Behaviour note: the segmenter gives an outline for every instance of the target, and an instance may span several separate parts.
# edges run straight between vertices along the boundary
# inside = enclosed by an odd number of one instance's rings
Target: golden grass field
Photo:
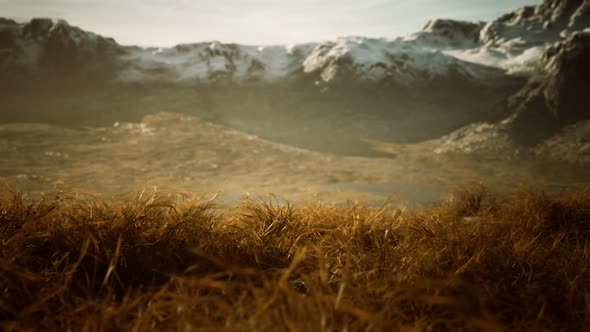
[[[590,326],[590,191],[581,190],[552,193],[523,189],[509,193],[488,193],[485,189],[475,188],[452,194],[447,199],[421,209],[386,204],[378,209],[359,204],[337,205],[316,202],[302,203],[294,206],[269,200],[244,199],[234,207],[215,207],[215,201],[141,190],[122,199],[107,199],[55,192],[34,200],[5,189],[0,200],[0,324],[5,331],[27,330],[94,331],[200,330],[225,331],[423,331],[584,330]]]

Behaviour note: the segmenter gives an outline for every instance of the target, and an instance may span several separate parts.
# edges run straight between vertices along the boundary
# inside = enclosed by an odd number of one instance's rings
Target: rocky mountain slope
[[[64,75],[85,75],[89,73],[106,80],[110,77],[105,75],[105,71],[112,72],[117,61],[117,57],[123,50],[112,38],[106,38],[70,25],[63,20],[33,19],[27,23],[18,23],[13,20],[0,18],[0,69],[2,73],[1,83],[5,86],[16,83],[23,78],[27,80],[42,77],[57,79]]]
[[[590,28],[580,32],[575,32],[563,42],[557,44],[548,50],[539,68],[520,92],[511,98],[511,105],[516,113],[508,120],[512,136],[521,144],[534,144],[554,133],[562,127],[587,118],[590,114],[589,107],[585,94],[588,90],[588,82],[590,71]]]
[[[560,36],[560,40],[546,48],[541,59],[536,62],[526,84],[516,93],[508,99],[507,108],[510,112],[509,116],[497,122],[473,124],[443,138],[443,144],[436,152],[463,152],[501,155],[512,157],[515,151],[532,155],[549,156],[570,161],[590,161],[590,137],[588,133],[586,120],[590,118],[590,111],[585,94],[588,89],[588,81],[590,74],[590,1],[545,1],[541,6],[530,10],[522,10],[506,16],[503,20],[515,27],[522,29],[543,25],[546,36]]]
[[[159,96],[162,101],[152,103],[168,110],[185,112],[281,142],[325,151],[358,154],[368,148],[360,142],[365,139],[399,142],[415,142],[439,137],[467,125],[458,132],[445,138],[440,151],[454,151],[467,144],[478,122],[485,122],[492,131],[506,134],[511,145],[536,145],[568,125],[587,118],[581,94],[588,71],[587,52],[590,3],[585,0],[545,0],[540,5],[524,7],[488,23],[433,19],[418,33],[392,39],[384,38],[344,37],[333,41],[284,46],[252,46],[210,42],[178,45],[171,48],[145,48],[121,46],[114,41],[69,25],[65,22],[40,19],[19,23],[5,19],[0,20],[0,83],[9,105],[5,114],[11,114],[9,120],[24,120],[40,114],[28,100],[30,91],[45,91],[48,96],[60,95],[54,103],[45,101],[44,106],[55,119],[64,120],[63,100],[71,100],[71,109],[89,115],[89,104],[100,105],[110,122],[126,115],[124,109],[115,112],[121,99],[146,95]],[[88,95],[94,95],[98,89],[102,94],[89,102]],[[163,103],[174,98],[176,103]]]

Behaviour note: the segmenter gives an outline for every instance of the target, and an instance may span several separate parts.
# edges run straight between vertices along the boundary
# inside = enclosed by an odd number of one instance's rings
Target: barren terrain
[[[167,189],[189,193],[220,194],[220,203],[233,203],[246,194],[267,196],[272,193],[289,200],[298,200],[311,197],[332,201],[363,199],[375,203],[391,198],[414,203],[423,203],[441,198],[450,190],[471,183],[481,183],[493,189],[506,190],[522,184],[554,191],[561,188],[582,187],[590,183],[590,173],[584,165],[580,165],[531,159],[497,160],[458,155],[438,155],[433,152],[437,142],[403,145],[368,142],[375,149],[385,152],[384,157],[358,157],[316,152],[276,143],[186,115],[171,113],[147,115],[141,123],[117,122],[107,127],[68,128],[55,125],[26,123],[0,124],[0,175],[16,190],[21,190],[34,195],[54,190],[76,190],[101,194],[107,197],[124,194],[139,189]]]

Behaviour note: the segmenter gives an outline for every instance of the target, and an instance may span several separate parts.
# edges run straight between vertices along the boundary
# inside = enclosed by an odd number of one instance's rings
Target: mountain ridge
[[[471,22],[446,19],[430,20],[421,31],[405,36],[393,38],[342,37],[332,41],[286,45],[261,46],[220,43],[216,41],[199,43],[181,44],[168,48],[146,48],[118,45],[114,39],[103,37],[70,25],[63,20],[33,19],[27,23],[19,23],[9,19],[0,19],[0,48],[4,54],[0,58],[3,68],[11,65],[6,53],[10,53],[10,48],[21,47],[20,59],[11,58],[17,62],[38,62],[42,52],[30,44],[36,42],[47,48],[62,48],[74,53],[73,47],[88,57],[94,50],[100,57],[112,57],[117,64],[132,65],[118,74],[118,79],[130,81],[154,78],[174,81],[214,79],[224,72],[239,80],[258,79],[276,80],[286,78],[295,72],[314,73],[320,82],[329,82],[338,76],[338,71],[345,71],[348,66],[359,78],[377,81],[393,77],[402,82],[416,81],[446,74],[445,69],[451,66],[469,66],[463,62],[474,63],[507,70],[511,59],[513,63],[540,60],[543,52],[550,44],[564,40],[573,33],[589,25],[590,2],[583,0],[545,0],[540,5],[523,7],[490,22]],[[470,68],[465,70],[479,79],[477,70]],[[149,74],[151,72],[168,72],[169,76]],[[419,73],[428,73],[430,77],[419,77]]]

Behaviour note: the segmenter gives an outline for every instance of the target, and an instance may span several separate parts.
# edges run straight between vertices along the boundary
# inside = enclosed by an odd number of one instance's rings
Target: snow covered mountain
[[[364,138],[408,142],[436,138],[473,123],[482,121],[518,140],[519,135],[537,140],[535,132],[543,139],[563,126],[590,117],[578,96],[588,76],[586,42],[590,20],[590,0],[544,0],[540,5],[520,8],[491,22],[465,22],[441,19],[428,22],[422,30],[410,35],[394,38],[343,37],[333,41],[293,45],[257,46],[208,42],[178,45],[170,48],[148,48],[121,46],[112,39],[81,30],[62,21],[38,19],[23,23],[0,18],[0,86],[11,88],[18,82],[20,87],[43,82],[64,82],[73,77],[69,90],[92,80],[111,95],[132,95],[134,85],[149,86],[151,96],[187,91],[177,103],[181,109],[196,109],[197,115],[264,136],[307,147],[332,144],[324,134],[327,129],[341,131],[333,137],[334,145],[352,134],[351,142]],[[457,142],[469,132],[468,126],[450,141]],[[23,104],[16,100],[13,112],[22,112]],[[260,119],[274,123],[263,129]],[[164,93],[160,86],[174,86]],[[72,109],[86,108],[75,104]]]
[[[407,36],[390,39],[385,38],[345,37],[333,41],[283,46],[250,46],[212,42],[180,45],[170,48],[145,48],[120,46],[113,40],[73,27],[61,20],[35,19],[27,23],[17,23],[8,19],[0,19],[0,67],[4,70],[16,67],[36,68],[48,57],[86,58],[85,65],[92,65],[96,59],[108,59],[122,66],[117,78],[122,81],[166,80],[171,81],[205,81],[226,78],[237,82],[285,80],[302,75],[312,75],[318,83],[328,83],[351,78],[368,81],[393,80],[404,85],[420,84],[453,73],[461,75],[468,79],[484,80],[498,71],[489,70],[498,68],[509,74],[530,72],[548,48],[589,26],[590,2],[583,0],[545,0],[541,5],[524,7],[488,23],[439,20],[430,21],[421,31]]]
[[[165,49],[134,49],[126,54],[123,58],[135,65],[123,72],[120,78],[124,80],[166,79],[175,80],[204,80],[226,76],[239,81],[260,80],[267,81],[288,79],[299,74],[313,75],[318,83],[329,83],[353,79],[376,82],[392,80],[403,85],[419,85],[447,75],[452,72],[480,82],[497,76],[499,72],[490,69],[499,69],[508,74],[529,74],[549,47],[588,25],[588,1],[560,1],[550,0],[537,7],[523,7],[490,23],[441,20],[430,21],[421,31],[407,36],[390,39],[383,38],[345,37],[332,41],[297,45],[264,47],[221,44],[217,42],[186,45]]]
[[[343,37],[333,41],[283,46],[247,46],[215,42],[184,45],[163,49],[148,49],[132,48],[121,58],[129,64],[121,74],[120,79],[126,81],[164,80],[179,81],[204,81],[224,78],[239,82],[287,80],[304,76],[313,77],[316,84],[328,84],[354,80],[369,82],[379,82],[391,80],[403,85],[419,85],[448,74],[452,71],[461,75],[470,80],[479,80],[499,75],[499,72],[460,59],[445,51],[470,49],[478,46],[476,35],[484,24],[441,20],[428,23],[424,30],[410,36],[393,39],[380,39],[360,37]]]
[[[352,79],[362,81],[378,82],[386,80],[392,80],[403,85],[419,85],[453,72],[468,79],[481,80],[501,73],[479,65],[465,54],[481,47],[477,37],[485,24],[442,20],[430,21],[422,31],[409,36],[392,39],[379,39],[360,37],[345,37],[332,41],[284,46],[249,46],[214,42],[180,45],[170,48],[144,48],[119,46],[115,41],[71,26],[66,21],[54,21],[47,19],[33,19],[30,23],[18,23],[3,18],[0,22],[0,68],[13,70],[17,68],[29,72],[40,69],[51,58],[62,57],[72,64],[72,59],[84,60],[86,66],[95,67],[98,59],[117,63],[121,68],[116,79],[126,82],[164,81],[175,82],[203,82],[225,80],[236,82],[259,82],[295,79],[305,76],[313,77],[316,84],[334,83]]]

